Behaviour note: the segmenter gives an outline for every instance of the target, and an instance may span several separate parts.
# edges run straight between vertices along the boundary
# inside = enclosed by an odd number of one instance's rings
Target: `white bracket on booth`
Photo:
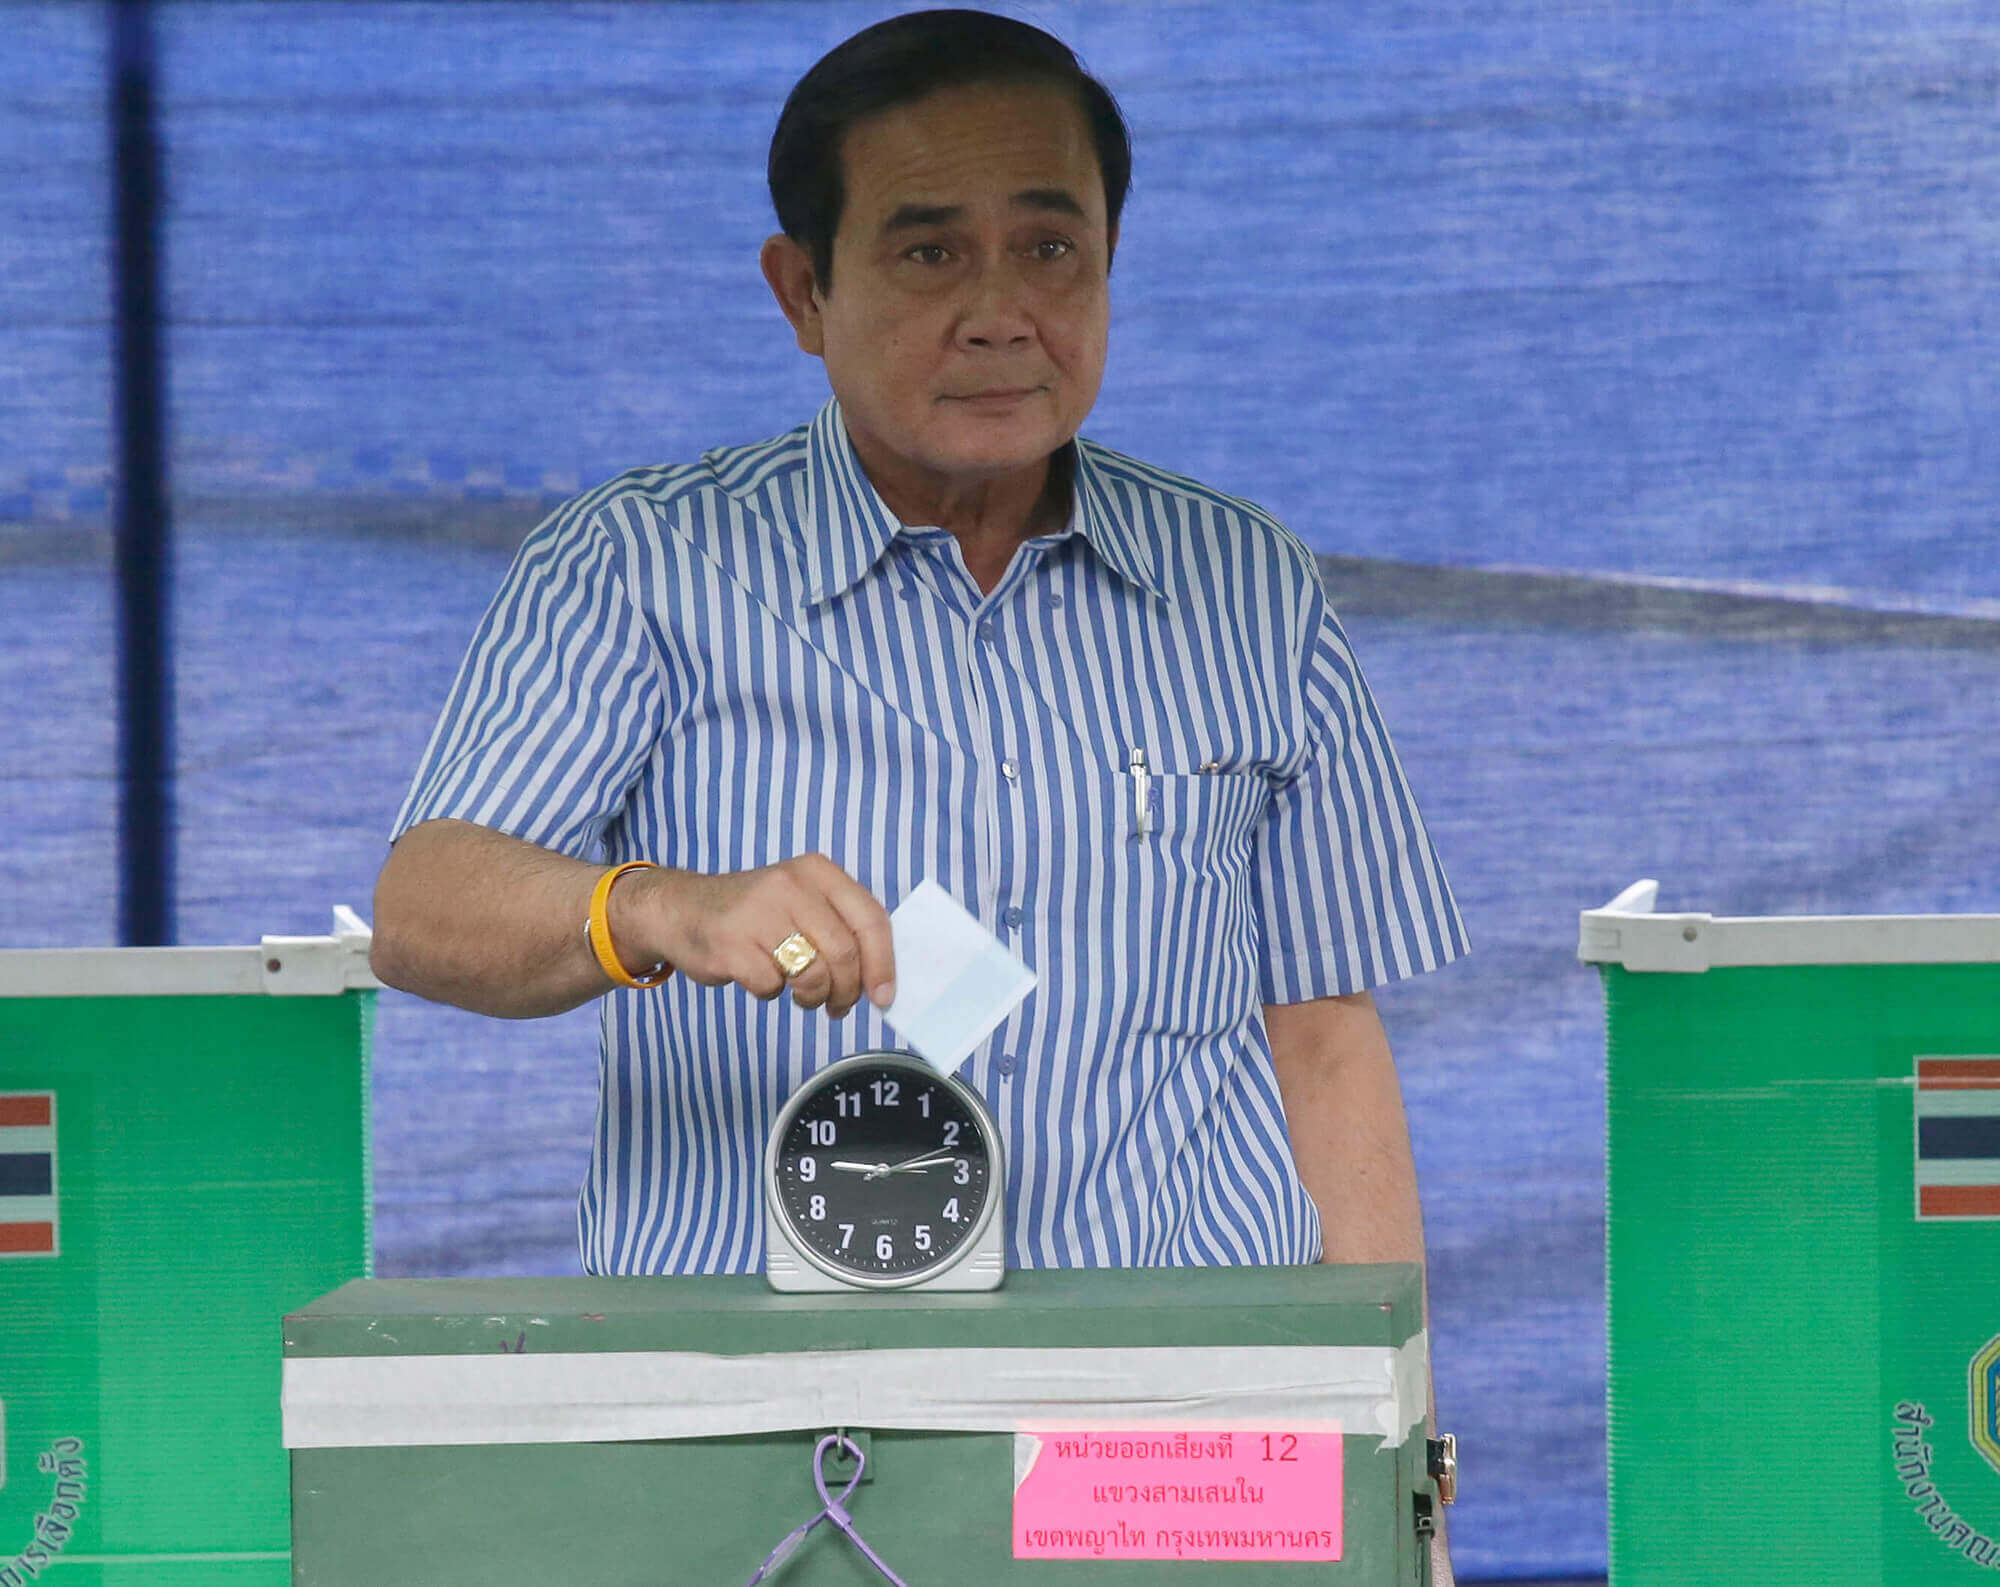
[[[1934,915],[1718,917],[1704,912],[1656,913],[1659,882],[1648,878],[1631,884],[1605,906],[1580,912],[1578,956],[1584,963],[1616,964],[1635,972],[1702,973],[1712,968],[1833,964],[1927,964],[2000,962],[2000,915]]]
[[[0,950],[0,997],[77,997],[248,994],[284,996],[328,996],[354,989],[378,989],[382,986],[369,969],[370,929],[349,906],[335,906],[332,935],[308,937],[268,936],[251,946]]]

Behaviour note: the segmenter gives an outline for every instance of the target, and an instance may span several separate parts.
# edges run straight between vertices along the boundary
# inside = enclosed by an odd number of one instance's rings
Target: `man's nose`
[[[985,349],[1018,347],[1035,339],[1034,321],[1027,311],[1027,287],[1010,261],[983,266],[970,282],[970,294],[959,323],[959,339],[964,345]]]

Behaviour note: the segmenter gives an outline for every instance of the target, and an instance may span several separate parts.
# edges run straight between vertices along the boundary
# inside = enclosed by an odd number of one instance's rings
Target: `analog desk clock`
[[[911,1053],[871,1050],[842,1060],[813,1075],[790,1097],[773,1125],[765,1153],[766,1271],[771,1286],[782,1291],[869,1289],[983,1290],[998,1287],[1004,1274],[1003,1161],[997,1126],[975,1090]]]

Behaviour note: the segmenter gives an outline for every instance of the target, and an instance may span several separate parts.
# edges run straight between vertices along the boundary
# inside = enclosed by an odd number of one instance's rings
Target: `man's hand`
[[[629,873],[613,887],[608,910],[613,938],[627,959],[665,959],[676,971],[706,986],[737,984],[764,1001],[789,991],[800,1008],[825,1008],[834,1019],[845,1016],[865,994],[879,1007],[886,1007],[895,995],[891,926],[885,906],[834,862],[820,854],[807,854],[751,871],[714,875],[667,869]],[[818,951],[814,961],[787,982],[772,951],[794,933],[803,933]]]

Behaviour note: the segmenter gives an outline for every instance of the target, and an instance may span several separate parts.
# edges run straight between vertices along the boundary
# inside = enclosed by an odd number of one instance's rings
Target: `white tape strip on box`
[[[943,1431],[1029,1431],[1061,1426],[1211,1428],[1337,1424],[1398,1447],[1426,1413],[1427,1337],[1419,1332],[1402,1346],[910,1349],[727,1355],[687,1352],[637,1352],[288,1358],[283,1373],[283,1442],[291,1448],[587,1442],[732,1436],[841,1426]]]

